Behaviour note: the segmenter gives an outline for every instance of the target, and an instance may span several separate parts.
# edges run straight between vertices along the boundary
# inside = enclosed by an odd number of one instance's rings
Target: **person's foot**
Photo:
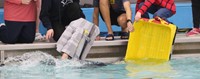
[[[95,40],[97,41],[101,39],[99,35],[98,35]]]
[[[61,58],[62,60],[69,59],[70,59],[70,56],[68,54],[64,53],[63,54]]]
[[[199,34],[200,32],[200,30],[196,28],[193,28],[193,29],[188,32],[187,32],[186,36],[190,37],[191,36],[195,36]]]
[[[129,37],[129,33],[127,32],[121,32],[121,37],[119,38],[124,39],[128,39]]]
[[[106,39],[106,41],[110,41],[114,40],[114,35],[113,34],[110,34],[106,35],[105,41]]]

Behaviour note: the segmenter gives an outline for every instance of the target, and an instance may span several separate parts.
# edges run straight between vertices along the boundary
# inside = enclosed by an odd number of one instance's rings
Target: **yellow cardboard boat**
[[[132,60],[149,59],[158,59],[162,60],[167,61],[169,60],[172,53],[172,50],[175,36],[177,27],[175,25],[167,23],[167,22],[159,18],[155,19],[141,19],[137,22],[134,22],[134,32],[132,32],[130,33],[130,37],[128,43],[128,45],[125,58],[126,62],[128,60]]]

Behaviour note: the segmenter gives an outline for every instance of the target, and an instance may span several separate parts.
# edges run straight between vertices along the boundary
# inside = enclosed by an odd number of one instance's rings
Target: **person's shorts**
[[[121,14],[126,13],[125,11],[116,11],[112,8],[108,9],[110,10],[110,15],[111,25],[115,25],[119,26],[117,19]],[[99,11],[100,13],[100,15],[103,21],[104,21],[104,19],[102,15],[101,11]]]

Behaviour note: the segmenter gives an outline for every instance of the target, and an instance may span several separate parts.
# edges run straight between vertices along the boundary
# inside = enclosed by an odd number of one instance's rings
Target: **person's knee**
[[[126,15],[123,15],[123,14],[117,18],[118,23],[121,27],[122,26],[125,24],[126,24],[126,19],[127,21]]]
[[[158,17],[163,18],[167,18],[165,17],[164,17],[164,13],[162,13],[156,12],[155,14],[154,12],[153,18]]]
[[[159,17],[165,19],[166,19],[172,16],[173,14],[171,11],[165,8],[164,8],[162,9],[161,9],[154,13],[153,17],[156,18],[154,17]]]

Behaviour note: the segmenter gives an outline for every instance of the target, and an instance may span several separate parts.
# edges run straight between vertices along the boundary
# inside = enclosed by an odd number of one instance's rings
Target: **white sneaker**
[[[36,33],[35,36],[35,41],[44,41],[45,40],[45,36],[41,36],[43,35],[40,33]]]
[[[5,23],[0,23],[0,27],[5,26]]]

